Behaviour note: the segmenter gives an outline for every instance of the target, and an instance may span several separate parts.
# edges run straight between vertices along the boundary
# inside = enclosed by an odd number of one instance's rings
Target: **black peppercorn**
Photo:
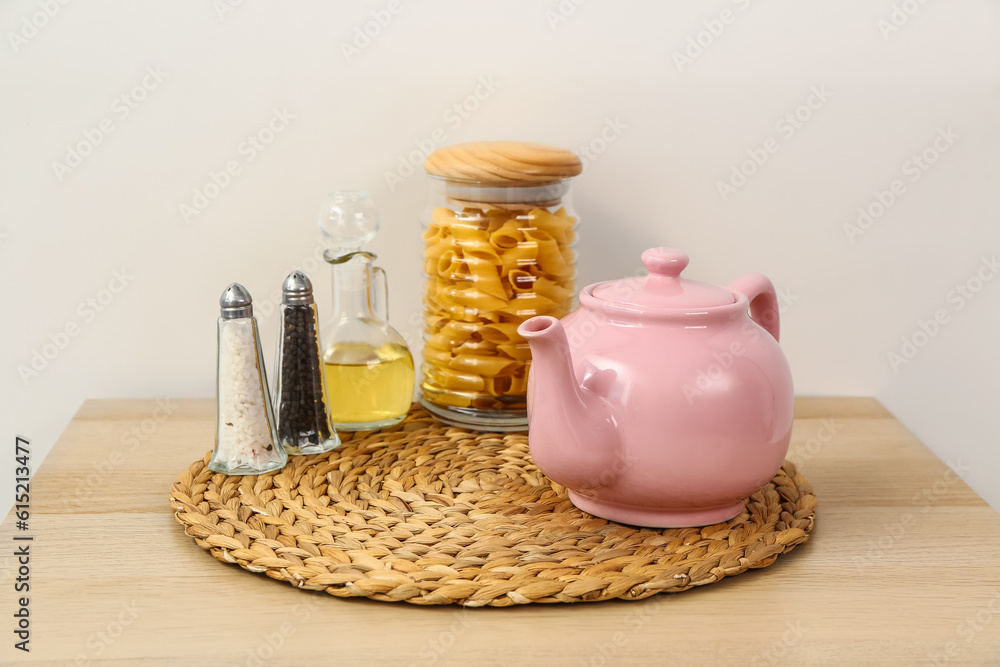
[[[282,331],[279,350],[278,385],[275,398],[277,405],[277,431],[279,439],[291,454],[319,453],[332,449],[339,444],[339,440],[330,425],[324,389],[323,373],[318,336],[316,310],[312,300],[310,282],[302,273],[294,272],[285,280],[282,310]]]

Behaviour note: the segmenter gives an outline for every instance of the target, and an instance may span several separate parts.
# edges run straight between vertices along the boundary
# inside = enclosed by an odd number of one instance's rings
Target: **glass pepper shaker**
[[[318,335],[317,312],[313,297],[311,281],[302,273],[294,270],[282,284],[282,303],[280,307],[281,332],[278,345],[276,366],[275,398],[278,440],[290,455],[316,454],[329,451],[339,446],[340,440],[331,424],[327,408],[326,389]]]
[[[243,286],[233,282],[224,292],[220,300],[221,313],[218,322],[217,412],[217,431],[215,447],[209,466],[212,471],[230,475],[254,475],[281,469],[287,462],[287,455],[277,438],[275,425],[262,356],[257,322],[253,314],[251,296]]]
[[[320,229],[333,246],[324,252],[324,258],[331,265],[333,276],[333,306],[331,317],[322,330],[323,358],[332,423],[340,430],[354,431],[382,428],[401,422],[409,410],[413,396],[415,373],[411,354],[403,338],[388,322],[387,301],[387,284],[384,270],[372,265],[377,256],[360,248],[373,239],[379,227],[378,213],[368,193],[357,191],[339,191],[331,194],[322,207],[319,218]]]

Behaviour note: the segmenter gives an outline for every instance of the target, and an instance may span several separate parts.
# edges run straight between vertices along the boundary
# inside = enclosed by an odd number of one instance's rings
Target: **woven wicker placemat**
[[[303,588],[341,597],[357,596],[425,605],[509,606],[513,604],[638,599],[662,592],[678,592],[773,563],[777,557],[805,541],[814,524],[816,501],[810,482],[788,461],[770,482],[751,497],[744,512],[728,522],[701,528],[656,530],[632,527],[596,518],[572,506],[563,488],[540,473],[530,458],[526,434],[472,432],[442,424],[415,406],[402,424],[378,432],[342,433],[343,445],[328,454],[292,457],[283,470],[258,476],[231,477],[209,471],[210,452],[189,467],[174,484],[169,500],[186,533],[221,561]]]

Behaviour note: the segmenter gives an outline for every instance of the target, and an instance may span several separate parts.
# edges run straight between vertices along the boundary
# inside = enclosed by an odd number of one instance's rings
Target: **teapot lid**
[[[645,308],[680,309],[698,309],[734,304],[736,299],[730,290],[716,285],[682,278],[680,274],[689,263],[689,258],[684,252],[671,248],[661,247],[646,250],[641,257],[643,264],[649,272],[648,276],[601,283],[595,286],[592,293],[596,298],[621,305]]]

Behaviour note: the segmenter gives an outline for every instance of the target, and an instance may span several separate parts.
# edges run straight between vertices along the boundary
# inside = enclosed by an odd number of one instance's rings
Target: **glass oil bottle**
[[[382,428],[401,422],[408,412],[412,400],[415,376],[412,356],[402,336],[388,323],[387,304],[387,283],[384,270],[373,265],[376,255],[360,248],[373,239],[379,227],[378,214],[369,194],[358,191],[338,191],[329,196],[320,212],[319,227],[333,246],[325,251],[324,258],[331,265],[333,276],[333,305],[330,318],[322,330],[323,362],[331,421],[338,430],[352,431]]]

